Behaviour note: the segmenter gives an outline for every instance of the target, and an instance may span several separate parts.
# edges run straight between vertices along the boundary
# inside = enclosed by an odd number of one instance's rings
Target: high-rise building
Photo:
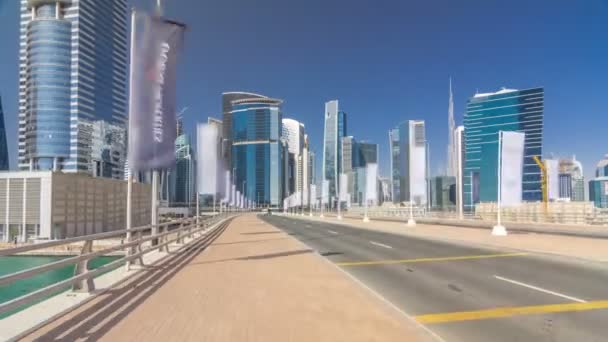
[[[189,206],[196,198],[196,188],[195,184],[196,180],[196,162],[189,134],[182,134],[176,138],[175,145],[175,149],[176,165],[169,172],[169,181],[171,190],[169,195],[171,204],[179,206]]]
[[[358,164],[357,156],[358,158],[357,148],[357,143],[353,136],[346,136],[341,139],[342,158],[341,161],[341,173],[348,173],[352,171],[354,166],[355,168]]]
[[[289,179],[288,183],[290,184],[289,193],[300,192],[304,189],[303,170],[304,164],[302,161],[302,155],[305,143],[305,128],[303,124],[293,119],[282,119],[282,138],[287,141],[289,154],[290,157],[289,164],[294,169],[289,171]]]
[[[596,169],[596,177],[608,177],[608,154],[607,154],[604,159],[603,159],[599,162],[598,163]]]
[[[525,133],[522,191],[522,200],[527,201],[538,201],[542,200],[541,187],[541,175],[540,170],[533,157],[542,155],[543,118],[544,106],[544,88],[536,88],[524,90],[503,89],[495,93],[477,94],[469,99],[464,120],[465,153],[464,184],[464,196],[465,210],[472,211],[477,202],[497,202],[498,137],[500,131],[513,131]]]
[[[362,141],[356,144],[356,153],[357,157],[355,161],[354,167],[364,167],[368,164],[378,164],[378,144],[368,142]]]
[[[81,0],[77,1],[59,0],[21,0],[19,99],[19,168],[23,170],[59,170],[122,179],[126,155],[127,88],[127,0]]]
[[[2,103],[2,99],[0,95],[0,171],[5,171],[9,170],[9,158],[7,144],[6,131]]]
[[[449,84],[449,93],[448,116],[448,140],[447,163],[447,176],[455,177],[457,176],[456,147],[454,144],[454,137],[456,126],[454,118],[454,106],[451,77],[450,79]]]
[[[309,184],[317,184],[316,169],[316,155],[314,151],[310,150],[309,151],[308,156],[309,160],[308,167],[309,180]]]
[[[453,199],[450,193],[452,189],[454,189],[456,178],[451,176],[438,176],[430,178],[430,205],[433,210],[448,210],[453,208],[455,204],[455,199]]]
[[[589,181],[589,200],[594,202],[596,208],[608,208],[608,154],[603,159],[598,162],[596,169],[596,179]]]
[[[568,199],[572,201],[585,201],[585,186],[583,168],[581,163],[573,156],[571,159],[565,158],[559,160],[559,176],[560,188],[559,197],[563,199]]]
[[[400,147],[400,131],[399,127],[389,130],[389,137],[390,159],[391,180],[391,184],[392,192],[391,194],[393,203],[399,203],[401,200],[401,174]]]
[[[400,124],[394,129],[389,132],[389,141],[391,145],[391,177],[393,184],[393,202],[398,203],[406,201],[410,202],[410,194],[412,199],[417,205],[425,205],[427,202],[427,152],[425,128],[425,122],[422,120],[410,120]]]
[[[326,103],[325,106],[324,149],[323,158],[323,178],[329,182],[329,198],[337,198],[337,184],[338,176],[341,172],[342,156],[341,139],[346,136],[347,130],[346,113],[339,110],[339,103],[337,99]]]
[[[262,205],[279,208],[282,204],[284,194],[282,181],[284,177],[284,149],[288,149],[287,143],[281,138],[282,124],[281,100],[258,96],[239,99],[231,101],[231,110],[229,114],[232,127],[230,137],[232,147],[231,158],[231,169],[235,169],[235,185],[248,199],[255,200]]]

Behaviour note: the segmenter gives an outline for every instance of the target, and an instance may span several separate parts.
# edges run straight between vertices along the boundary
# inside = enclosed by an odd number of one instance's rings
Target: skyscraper
[[[450,77],[449,86],[449,94],[448,117],[448,139],[447,162],[447,176],[456,177],[457,172],[456,169],[457,168],[456,161],[456,147],[454,144],[454,137],[456,126],[454,118],[454,105],[452,89],[452,83]]]
[[[175,140],[175,150],[176,164],[169,174],[171,190],[170,195],[170,202],[175,205],[187,206],[195,200],[196,192],[195,182],[196,180],[196,163],[190,137],[188,134],[182,134]]]
[[[464,121],[465,150],[464,187],[464,196],[465,210],[472,211],[475,203],[484,202],[497,202],[498,131],[515,131],[525,133],[524,156],[522,188],[522,200],[527,201],[538,201],[542,200],[540,170],[532,157],[542,155],[543,116],[544,106],[544,88],[535,88],[524,90],[503,89],[495,93],[477,94],[469,99]]]
[[[19,100],[19,168],[23,170],[58,170],[87,173],[91,175],[123,179],[126,154],[127,88],[127,0],[82,0],[78,1],[58,0],[21,0]]]
[[[427,202],[427,152],[425,128],[425,122],[422,120],[411,120],[401,123],[395,128],[389,131],[389,141],[391,145],[391,177],[393,184],[393,202],[398,203],[406,201],[410,202],[410,193],[414,202],[418,205],[425,205]]]
[[[608,208],[608,154],[603,159],[598,162],[596,169],[596,178],[589,182],[589,200],[594,202],[596,208]]]
[[[0,95],[0,171],[5,171],[9,170],[9,158],[7,144],[4,116],[2,104],[2,99]]]
[[[574,156],[571,158],[564,158],[559,160],[559,166],[560,198],[567,198],[573,201],[585,201],[585,189],[584,176],[582,164]]]
[[[230,133],[232,150],[231,155],[231,169],[235,169],[235,187],[242,192],[246,198],[257,201],[262,205],[268,205],[276,208],[282,206],[284,192],[282,182],[284,170],[283,150],[288,147],[281,138],[282,124],[281,100],[258,96],[231,101],[231,110],[229,114],[232,128]]]
[[[323,161],[323,178],[329,182],[329,197],[337,198],[337,182],[338,176],[341,172],[341,164],[342,157],[341,138],[346,136],[347,130],[346,113],[339,110],[339,103],[337,99],[326,103],[325,108],[324,146]]]
[[[304,186],[302,177],[304,164],[301,160],[305,142],[305,128],[303,124],[293,119],[282,119],[282,138],[286,140],[288,145],[289,155],[291,159],[288,163],[294,168],[290,172],[290,177],[293,179],[289,179],[288,183],[293,185],[290,189],[290,193],[299,191],[301,192]]]

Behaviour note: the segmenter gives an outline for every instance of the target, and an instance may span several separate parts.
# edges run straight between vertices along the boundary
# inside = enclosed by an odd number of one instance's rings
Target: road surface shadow
[[[276,258],[291,256],[296,255],[312,253],[314,251],[310,249],[305,249],[303,250],[299,250],[283,252],[266,254],[251,256],[244,257],[236,259],[237,260],[260,260]]]
[[[185,248],[181,253],[158,264],[149,267],[147,271],[136,277],[101,295],[92,301],[90,306],[79,307],[47,323],[51,324],[61,322],[39,337],[35,341],[97,341],[132,312],[167,282],[225,231],[233,219],[229,219],[218,229],[194,244]]]
[[[249,232],[241,233],[241,235],[254,235],[271,234],[280,234],[284,232],[278,231],[264,231],[262,232]]]

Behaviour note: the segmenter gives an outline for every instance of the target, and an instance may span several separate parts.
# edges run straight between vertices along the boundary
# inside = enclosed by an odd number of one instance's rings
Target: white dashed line
[[[336,235],[340,234],[339,233],[332,230],[328,230],[329,233]]]
[[[390,246],[385,244],[380,243],[373,241],[369,241],[371,244],[385,248],[390,249],[394,248]]]
[[[574,297],[573,297],[556,292],[545,289],[535,286],[527,284],[521,282],[506,278],[495,275],[494,277],[497,279],[528,288],[556,296],[571,300],[577,302],[583,303],[587,302],[587,301]]]

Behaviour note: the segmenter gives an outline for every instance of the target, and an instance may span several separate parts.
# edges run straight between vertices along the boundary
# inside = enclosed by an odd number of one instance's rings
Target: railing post
[[[181,235],[182,231],[184,227],[183,221],[180,225],[180,228],[178,229],[177,236],[177,241],[176,239],[177,244],[181,244],[183,243],[183,239]]]
[[[137,235],[136,240],[139,241],[135,247],[134,245],[134,247],[137,252],[137,253],[142,252],[142,241],[141,243],[142,235],[142,230],[137,231]],[[139,255],[139,257],[132,263],[135,264],[142,266],[144,265],[143,259],[143,255]]]
[[[74,284],[72,290],[76,292],[86,292],[90,293],[95,290],[94,282],[92,278],[88,278],[80,281]],[[79,262],[76,266],[74,272],[74,276],[82,275],[89,271],[88,266],[88,260],[84,260]],[[93,240],[86,240],[81,250],[80,255],[84,255],[92,252]]]

